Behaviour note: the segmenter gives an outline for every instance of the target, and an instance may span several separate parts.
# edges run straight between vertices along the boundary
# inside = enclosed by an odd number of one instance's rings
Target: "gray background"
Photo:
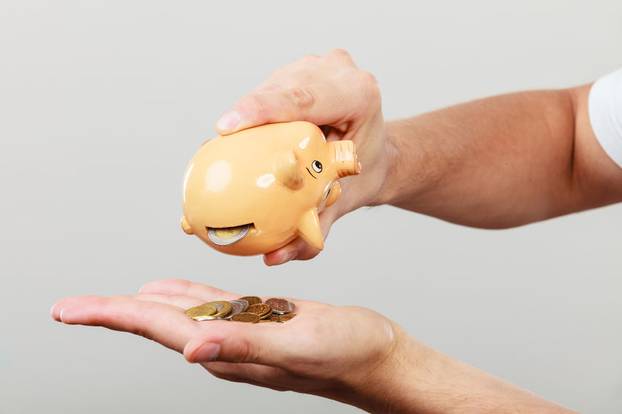
[[[622,5],[621,1],[532,1],[508,2],[476,0],[467,2],[419,1],[365,5],[360,2],[314,1],[310,2],[0,1],[0,187],[3,193],[0,213],[0,413],[210,412],[216,409],[263,412],[355,412],[353,408],[312,396],[277,392],[216,380],[175,353],[140,338],[101,329],[62,326],[51,321],[47,311],[55,300],[67,295],[132,293],[147,280],[172,277],[188,278],[245,293],[288,295],[341,304],[369,306],[400,322],[414,336],[447,353],[547,397],[586,412],[622,412],[622,278],[619,240],[622,206],[614,206],[508,231],[476,231],[388,207],[363,210],[342,219],[333,229],[324,253],[313,261],[266,269],[259,258],[236,258],[218,254],[179,230],[181,180],[187,160],[212,130],[219,113],[277,67],[309,53],[323,53],[337,46],[349,49],[360,65],[378,75],[387,119],[411,115],[467,99],[514,90],[566,86],[586,82],[621,65]]]

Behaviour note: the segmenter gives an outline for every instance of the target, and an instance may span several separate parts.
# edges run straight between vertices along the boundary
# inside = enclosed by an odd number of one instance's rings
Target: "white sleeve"
[[[622,69],[601,78],[594,83],[589,94],[589,116],[592,128],[599,142],[609,157],[622,167]]]

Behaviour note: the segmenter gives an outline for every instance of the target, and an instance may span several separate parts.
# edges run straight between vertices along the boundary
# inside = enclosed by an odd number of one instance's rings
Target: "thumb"
[[[359,82],[373,82],[369,80],[357,81],[336,83],[330,82],[324,82],[288,88],[274,89],[261,89],[243,97],[235,104],[231,110],[223,114],[216,124],[216,128],[220,134],[229,134],[243,129],[269,123],[305,120],[318,125],[338,125],[364,114],[369,108],[369,88],[360,87]]]
[[[276,366],[281,364],[283,357],[282,352],[274,345],[275,339],[278,335],[272,330],[262,324],[257,325],[232,322],[236,324],[238,329],[232,329],[225,335],[218,338],[213,336],[195,339],[188,342],[183,351],[186,360],[193,363],[216,361],[243,363],[255,363]]]

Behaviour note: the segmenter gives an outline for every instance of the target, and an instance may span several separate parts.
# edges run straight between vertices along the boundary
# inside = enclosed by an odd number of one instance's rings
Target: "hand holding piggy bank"
[[[227,136],[220,136],[205,143],[191,160],[184,178],[182,228],[188,234],[194,234],[214,248],[222,252],[235,255],[249,255],[264,254],[280,248],[299,236],[316,249],[323,249],[323,238],[318,215],[321,210],[335,202],[341,193],[339,178],[360,173],[354,142],[346,140],[327,142],[321,130],[314,123],[296,122],[269,124],[244,130]]]

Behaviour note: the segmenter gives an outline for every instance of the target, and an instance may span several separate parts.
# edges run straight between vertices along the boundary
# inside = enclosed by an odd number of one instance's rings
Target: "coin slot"
[[[214,227],[206,227],[208,238],[215,244],[221,246],[230,245],[244,238],[249,232],[255,228],[254,223],[251,223],[242,225],[229,227],[222,227],[218,228]]]

